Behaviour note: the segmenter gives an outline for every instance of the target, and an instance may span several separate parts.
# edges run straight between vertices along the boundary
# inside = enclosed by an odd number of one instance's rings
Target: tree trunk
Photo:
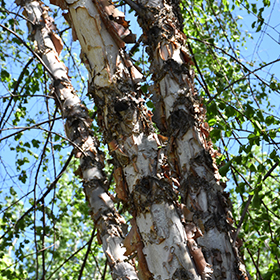
[[[204,257],[212,267],[214,272],[212,279],[247,279],[245,267],[240,260],[236,246],[233,242],[235,237],[232,225],[231,204],[227,194],[223,192],[223,188],[219,183],[220,176],[215,161],[216,152],[213,148],[213,144],[209,139],[209,127],[205,120],[206,111],[194,85],[194,71],[192,67],[193,63],[186,46],[186,38],[182,31],[182,23],[179,19],[180,12],[178,0],[168,1],[146,1],[138,0],[138,18],[140,26],[142,27],[151,65],[150,69],[153,74],[154,86],[152,90],[154,104],[156,109],[155,120],[159,128],[169,139],[168,153],[167,157],[174,177],[179,179],[180,184],[179,189],[185,209],[189,216],[191,211],[192,220],[185,225],[191,236],[193,230],[203,232],[196,240],[189,241],[188,245],[193,255],[198,271],[206,271],[207,264],[198,260]],[[202,248],[203,255],[196,248],[197,244]]]
[[[126,224],[124,219],[117,213],[112,200],[105,190],[107,189],[107,180],[102,170],[104,166],[103,159],[103,155],[98,148],[98,140],[94,137],[94,133],[90,128],[92,121],[89,116],[86,107],[82,104],[73,87],[69,79],[66,67],[58,58],[63,46],[60,38],[53,32],[56,28],[52,18],[48,16],[48,8],[41,3],[36,1],[29,1],[19,2],[18,0],[17,4],[21,4],[24,8],[26,17],[30,20],[29,24],[30,34],[32,34],[37,43],[37,50],[41,57],[53,81],[53,95],[65,121],[65,131],[75,150],[76,156],[80,161],[79,173],[83,180],[83,185],[85,193],[91,209],[91,214],[98,232],[98,238],[107,257],[113,279],[138,279],[134,266],[130,263],[125,255],[125,248],[122,246],[126,232]],[[34,23],[31,26],[30,22]]]
[[[165,178],[164,166],[166,166],[163,147],[166,139],[155,133],[151,120],[151,114],[144,106],[139,84],[141,80],[141,75],[124,52],[124,40],[133,37],[126,28],[126,24],[121,13],[106,1],[93,3],[93,1],[67,1],[70,14],[67,16],[77,37],[81,44],[84,61],[91,75],[90,86],[99,114],[99,125],[103,132],[104,138],[114,159],[115,169],[116,191],[119,198],[124,200],[134,217],[136,223],[132,222],[132,229],[125,242],[127,246],[127,256],[137,250],[139,265],[139,274],[142,279],[181,279],[185,278],[196,279],[200,278],[197,273],[187,247],[187,235],[176,208],[176,201],[171,180]],[[123,34],[127,34],[124,38]]]

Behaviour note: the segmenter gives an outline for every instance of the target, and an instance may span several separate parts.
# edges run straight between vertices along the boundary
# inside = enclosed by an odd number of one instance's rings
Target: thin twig
[[[33,190],[32,190],[30,191],[23,196],[19,199],[15,201],[15,202],[11,204],[0,212],[1,215],[3,213],[16,204],[24,198],[33,192]]]
[[[4,128],[4,127],[10,118],[13,112],[17,102],[17,99],[15,99],[15,101],[12,107],[11,109],[10,107],[10,112],[7,118],[6,119],[6,120],[2,127]],[[22,89],[18,92],[17,96],[13,90],[13,93],[8,92],[10,93],[9,94],[12,96],[14,97],[18,96],[16,97],[24,97],[21,94],[23,91],[26,85],[26,82],[21,88]],[[33,72],[29,75],[32,76],[35,71],[35,67],[32,71]],[[14,98],[9,99],[12,101],[13,99]],[[14,96],[13,95],[13,94],[14,92]],[[8,90],[7,88],[6,90]]]
[[[20,15],[17,11],[17,13],[10,11],[3,7],[0,7],[0,9],[3,9],[2,12],[6,12],[7,14],[11,14],[16,15],[16,16],[21,18],[27,21],[31,24],[34,25],[34,23],[30,20],[24,16]],[[17,20],[14,18],[13,18],[13,19]]]
[[[45,205],[45,201],[43,198],[42,203],[42,210],[43,214],[42,212],[43,217],[42,218],[43,227],[42,242],[42,248],[46,247],[45,246],[46,227],[46,218]],[[45,256],[45,250],[43,250],[42,253],[42,269],[43,271],[42,276],[42,280],[45,280],[46,271]]]
[[[25,71],[32,62],[34,58],[33,56],[26,64],[20,74],[18,80],[17,78],[17,82],[11,95],[14,96],[19,96],[15,94],[24,76],[25,72]],[[3,122],[9,108],[13,100],[13,98],[10,98],[10,99],[5,110],[5,111],[2,116],[0,122],[0,129],[2,126],[2,122]],[[4,128],[5,124],[5,122],[3,126]],[[1,134],[1,129],[0,132]]]
[[[222,48],[219,47],[206,41],[193,37],[189,36],[187,36],[187,38],[193,40],[198,41],[208,46],[210,46],[216,49],[217,49],[234,60],[235,61],[245,69],[248,73],[247,75],[242,78],[244,78],[249,75],[252,74],[260,81],[264,84],[269,87],[269,85],[260,77],[256,74],[254,73],[256,72],[270,64],[280,61],[280,59],[276,59],[276,60],[271,62],[268,64],[263,65],[260,67],[252,71],[248,68],[238,59],[232,55],[230,54]],[[212,98],[206,103],[209,103],[215,98],[217,94]],[[275,90],[276,91],[279,93],[279,91]],[[230,84],[229,86],[231,86]]]
[[[249,248],[246,248],[246,249],[248,252],[251,258],[254,265],[261,280],[263,280],[263,279],[259,270],[259,268],[257,264],[256,264],[252,254]],[[244,239],[243,242],[245,242]]]
[[[55,179],[50,185],[47,190],[43,195],[41,198],[36,201],[36,204],[38,204],[44,200],[47,195],[51,192],[56,185],[56,184],[62,175],[66,170],[74,154],[73,150],[72,152],[65,163],[59,174]],[[16,228],[19,222],[22,220],[33,210],[34,206],[33,204],[17,221],[14,226],[14,228]],[[13,228],[9,228],[0,238],[1,239]]]
[[[38,270],[39,266],[38,257],[39,257],[38,252],[38,247],[36,235],[37,235],[36,226],[36,211],[37,206],[36,189],[40,168],[43,162],[43,160],[45,156],[47,146],[49,143],[49,139],[51,135],[51,133],[48,133],[42,152],[38,166],[35,176],[34,187],[33,189],[34,193],[34,234],[34,238],[36,254],[36,280],[38,279]],[[52,130],[55,123],[55,121],[52,121],[50,125],[50,131]],[[58,109],[56,108],[54,114],[55,115]],[[44,251],[43,253],[43,259],[44,261]],[[44,204],[44,199],[42,201]],[[43,261],[43,266],[45,264]],[[44,230],[45,232],[45,227]]]
[[[33,57],[36,57],[45,68],[53,80],[56,80],[54,76],[51,71],[44,62],[38,54],[28,46],[26,42],[12,30],[1,24],[0,25],[1,27],[12,34],[19,39],[24,46],[35,56]]]
[[[44,121],[33,125],[29,127],[14,127],[5,129],[1,129],[0,132],[6,130],[16,129],[20,129],[20,130],[14,133],[8,135],[4,137],[0,138],[0,142],[17,134],[25,131],[30,129],[37,128],[37,127],[46,123],[50,123],[48,122],[58,120],[63,118],[61,117],[57,117],[59,118],[56,118],[49,120]]]
[[[139,5],[140,4],[137,4],[131,0],[124,0],[124,2],[130,6],[137,14],[143,16],[143,11]]]
[[[90,239],[88,243],[88,247],[84,258],[83,263],[81,267],[79,275],[78,280],[81,280],[82,278],[83,271],[85,267],[86,263],[91,247],[92,242],[95,235],[95,227],[92,232],[91,238]]]
[[[107,270],[108,263],[108,259],[106,257],[106,261],[105,264],[104,269],[101,280],[105,280],[105,278]]]
[[[65,262],[66,263],[79,252],[82,250],[88,245],[89,241],[85,244],[85,245],[80,248],[69,257],[53,272],[51,274],[46,280],[49,280],[60,268],[64,266]]]
[[[201,78],[204,85],[204,89],[209,98],[211,98],[210,92],[209,91],[208,86],[205,80],[203,75],[200,70],[200,69],[196,60],[191,46],[189,42],[187,42],[189,50],[190,50],[190,53],[192,57],[192,59],[199,74]]]

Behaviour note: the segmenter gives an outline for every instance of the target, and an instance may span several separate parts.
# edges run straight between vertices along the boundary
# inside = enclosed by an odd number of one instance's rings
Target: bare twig
[[[14,93],[16,93],[19,86],[24,76],[25,72],[25,71],[32,62],[34,58],[35,57],[33,57],[29,59],[29,60],[26,64],[21,72],[21,73],[18,79],[17,78],[17,82],[11,95],[14,96],[19,96]],[[13,98],[10,98],[4,113],[3,114],[0,121],[0,128],[2,127],[2,123],[4,120],[8,110],[9,109],[11,104],[13,100]],[[3,125],[4,128],[6,122]],[[1,132],[3,130],[0,130],[0,134]]]
[[[34,55],[45,68],[46,70],[52,78],[54,80],[56,80],[51,71],[46,65],[39,55],[33,50],[29,47],[25,41],[12,30],[1,24],[0,25],[1,27],[12,34],[19,39],[24,46]]]
[[[81,280],[82,278],[83,271],[86,264],[87,259],[89,254],[92,242],[95,235],[95,227],[92,232],[91,238],[90,239],[88,243],[88,247],[84,258],[83,263],[81,267],[79,275],[78,280]]]
[[[45,280],[49,280],[60,268],[64,266],[64,264],[65,264],[73,257],[82,250],[88,245],[89,241],[85,244],[85,245],[80,248],[65,260],[56,270],[51,273],[51,275]]]
[[[4,137],[0,138],[0,142],[17,134],[25,131],[30,129],[37,128],[39,128],[37,127],[43,124],[51,122],[49,121],[53,121],[58,120],[63,118],[61,117],[57,117],[59,118],[56,118],[49,120],[44,121],[33,125],[29,127],[14,127],[6,129],[1,129],[0,132],[6,130],[16,129],[20,129],[20,130],[14,133],[8,135]]]
[[[73,150],[66,162],[61,170],[59,174],[55,179],[50,185],[47,190],[42,196],[41,198],[36,201],[36,203],[37,205],[42,202],[45,198],[53,189],[60,178],[67,168],[74,154]],[[14,228],[16,228],[19,222],[25,218],[34,208],[35,203],[34,205],[29,208],[17,221],[14,226]],[[9,228],[0,238],[1,239],[13,228]]]

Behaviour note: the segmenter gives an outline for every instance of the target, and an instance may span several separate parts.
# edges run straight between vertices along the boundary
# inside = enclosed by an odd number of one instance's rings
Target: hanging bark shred
[[[90,94],[94,99],[98,112],[98,124],[103,133],[103,139],[107,143],[114,162],[116,175],[123,174],[123,181],[117,181],[118,195],[126,197],[124,190],[125,188],[128,197],[127,206],[133,215],[137,228],[137,232],[141,238],[141,242],[137,242],[133,249],[137,248],[139,276],[149,279],[200,279],[188,250],[186,232],[175,206],[177,198],[173,187],[173,181],[169,178],[165,155],[166,138],[160,137],[156,134],[151,121],[152,114],[147,110],[144,104],[140,87],[141,74],[123,49],[125,39],[116,27],[116,23],[120,24],[126,30],[127,26],[122,17],[105,1],[80,0],[75,1],[66,0],[72,23],[81,45],[82,51],[81,57],[87,62],[87,68],[90,74]],[[127,240],[128,243],[136,239],[136,227],[133,227],[133,232]]]
[[[154,119],[160,131],[169,137],[168,160],[171,167],[173,177],[180,178],[179,189],[184,205],[193,213],[192,222],[198,227],[203,228],[203,237],[192,238],[187,229],[188,245],[199,273],[203,278],[212,277],[211,279],[247,279],[246,271],[231,236],[232,227],[231,223],[230,202],[219,183],[220,177],[215,161],[216,152],[211,142],[208,138],[210,129],[205,120],[206,111],[199,97],[194,85],[194,71],[191,67],[193,63],[186,47],[186,36],[181,32],[182,26],[178,17],[180,13],[178,0],[169,1],[161,0],[157,1],[151,0],[138,0],[137,2],[141,10],[138,16],[138,21],[145,35],[148,54],[154,81],[153,89],[153,99],[157,114]]]
[[[212,278],[212,270],[211,266],[207,263],[202,252],[201,248],[199,248],[195,240],[199,237],[203,236],[203,235],[199,228],[197,227],[192,223],[188,223],[185,227],[188,239],[188,247],[196,265],[197,269],[199,273],[202,277],[204,279]]]
[[[116,185],[116,187],[115,189],[117,197],[122,200],[122,201],[126,203],[128,200],[128,190],[127,185],[123,177],[122,169],[123,168],[119,167],[114,170],[114,177]]]
[[[99,1],[93,1],[101,17],[104,24],[105,24],[106,28],[110,34],[114,39],[119,48],[123,48],[125,45],[125,43],[135,43],[136,41],[136,35],[132,34],[128,27],[129,23],[125,20],[124,13],[116,9],[114,5],[108,0],[101,0]]]
[[[138,230],[135,219],[133,218],[130,222],[132,227],[129,233],[126,237],[123,243],[126,249],[125,256],[129,256],[133,253],[137,252],[139,267],[139,278],[142,280],[148,280],[152,278],[152,275],[148,269],[144,254],[143,253],[143,244],[140,236]]]
[[[80,166],[77,173],[83,180],[83,185],[85,194],[91,209],[91,214],[98,231],[98,240],[102,242],[103,249],[107,257],[113,279],[138,279],[134,267],[125,255],[125,249],[122,245],[127,227],[123,218],[115,210],[113,201],[106,192],[106,178],[102,170],[104,166],[103,159],[104,157],[98,148],[99,142],[92,136],[95,133],[90,129],[91,121],[86,108],[75,93],[67,74],[68,70],[64,64],[59,60],[58,55],[62,48],[62,44],[60,38],[53,32],[56,30],[53,19],[48,16],[48,8],[44,6],[38,1],[21,1],[17,0],[17,4],[21,4],[24,8],[25,14],[34,24],[29,26],[31,32],[37,43],[38,51],[49,70],[52,74],[54,90],[54,96],[60,107],[61,112],[65,121],[65,130],[68,138],[75,143],[76,152],[76,156],[80,161]],[[62,1],[52,1],[52,3],[58,4]],[[62,4],[61,7],[66,7]]]

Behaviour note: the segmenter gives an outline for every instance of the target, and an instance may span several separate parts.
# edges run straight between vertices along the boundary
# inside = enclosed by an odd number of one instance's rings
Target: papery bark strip
[[[53,19],[48,15],[48,7],[44,6],[38,1],[17,1],[17,4],[23,6],[25,15],[29,18],[33,25],[29,25],[30,32],[37,43],[37,50],[46,65],[52,74],[54,91],[53,94],[65,121],[65,130],[68,138],[75,144],[76,156],[80,161],[79,171],[83,181],[84,190],[91,209],[91,214],[98,232],[99,241],[101,239],[103,249],[107,257],[113,279],[138,279],[134,266],[130,263],[125,255],[125,249],[122,245],[126,231],[126,224],[124,219],[117,213],[112,200],[106,191],[107,185],[106,178],[102,170],[104,166],[102,152],[98,149],[99,143],[90,127],[92,122],[88,114],[87,108],[84,106],[75,92],[67,73],[68,73],[66,66],[59,60],[58,56],[63,46],[60,38],[54,32],[56,29]]]

